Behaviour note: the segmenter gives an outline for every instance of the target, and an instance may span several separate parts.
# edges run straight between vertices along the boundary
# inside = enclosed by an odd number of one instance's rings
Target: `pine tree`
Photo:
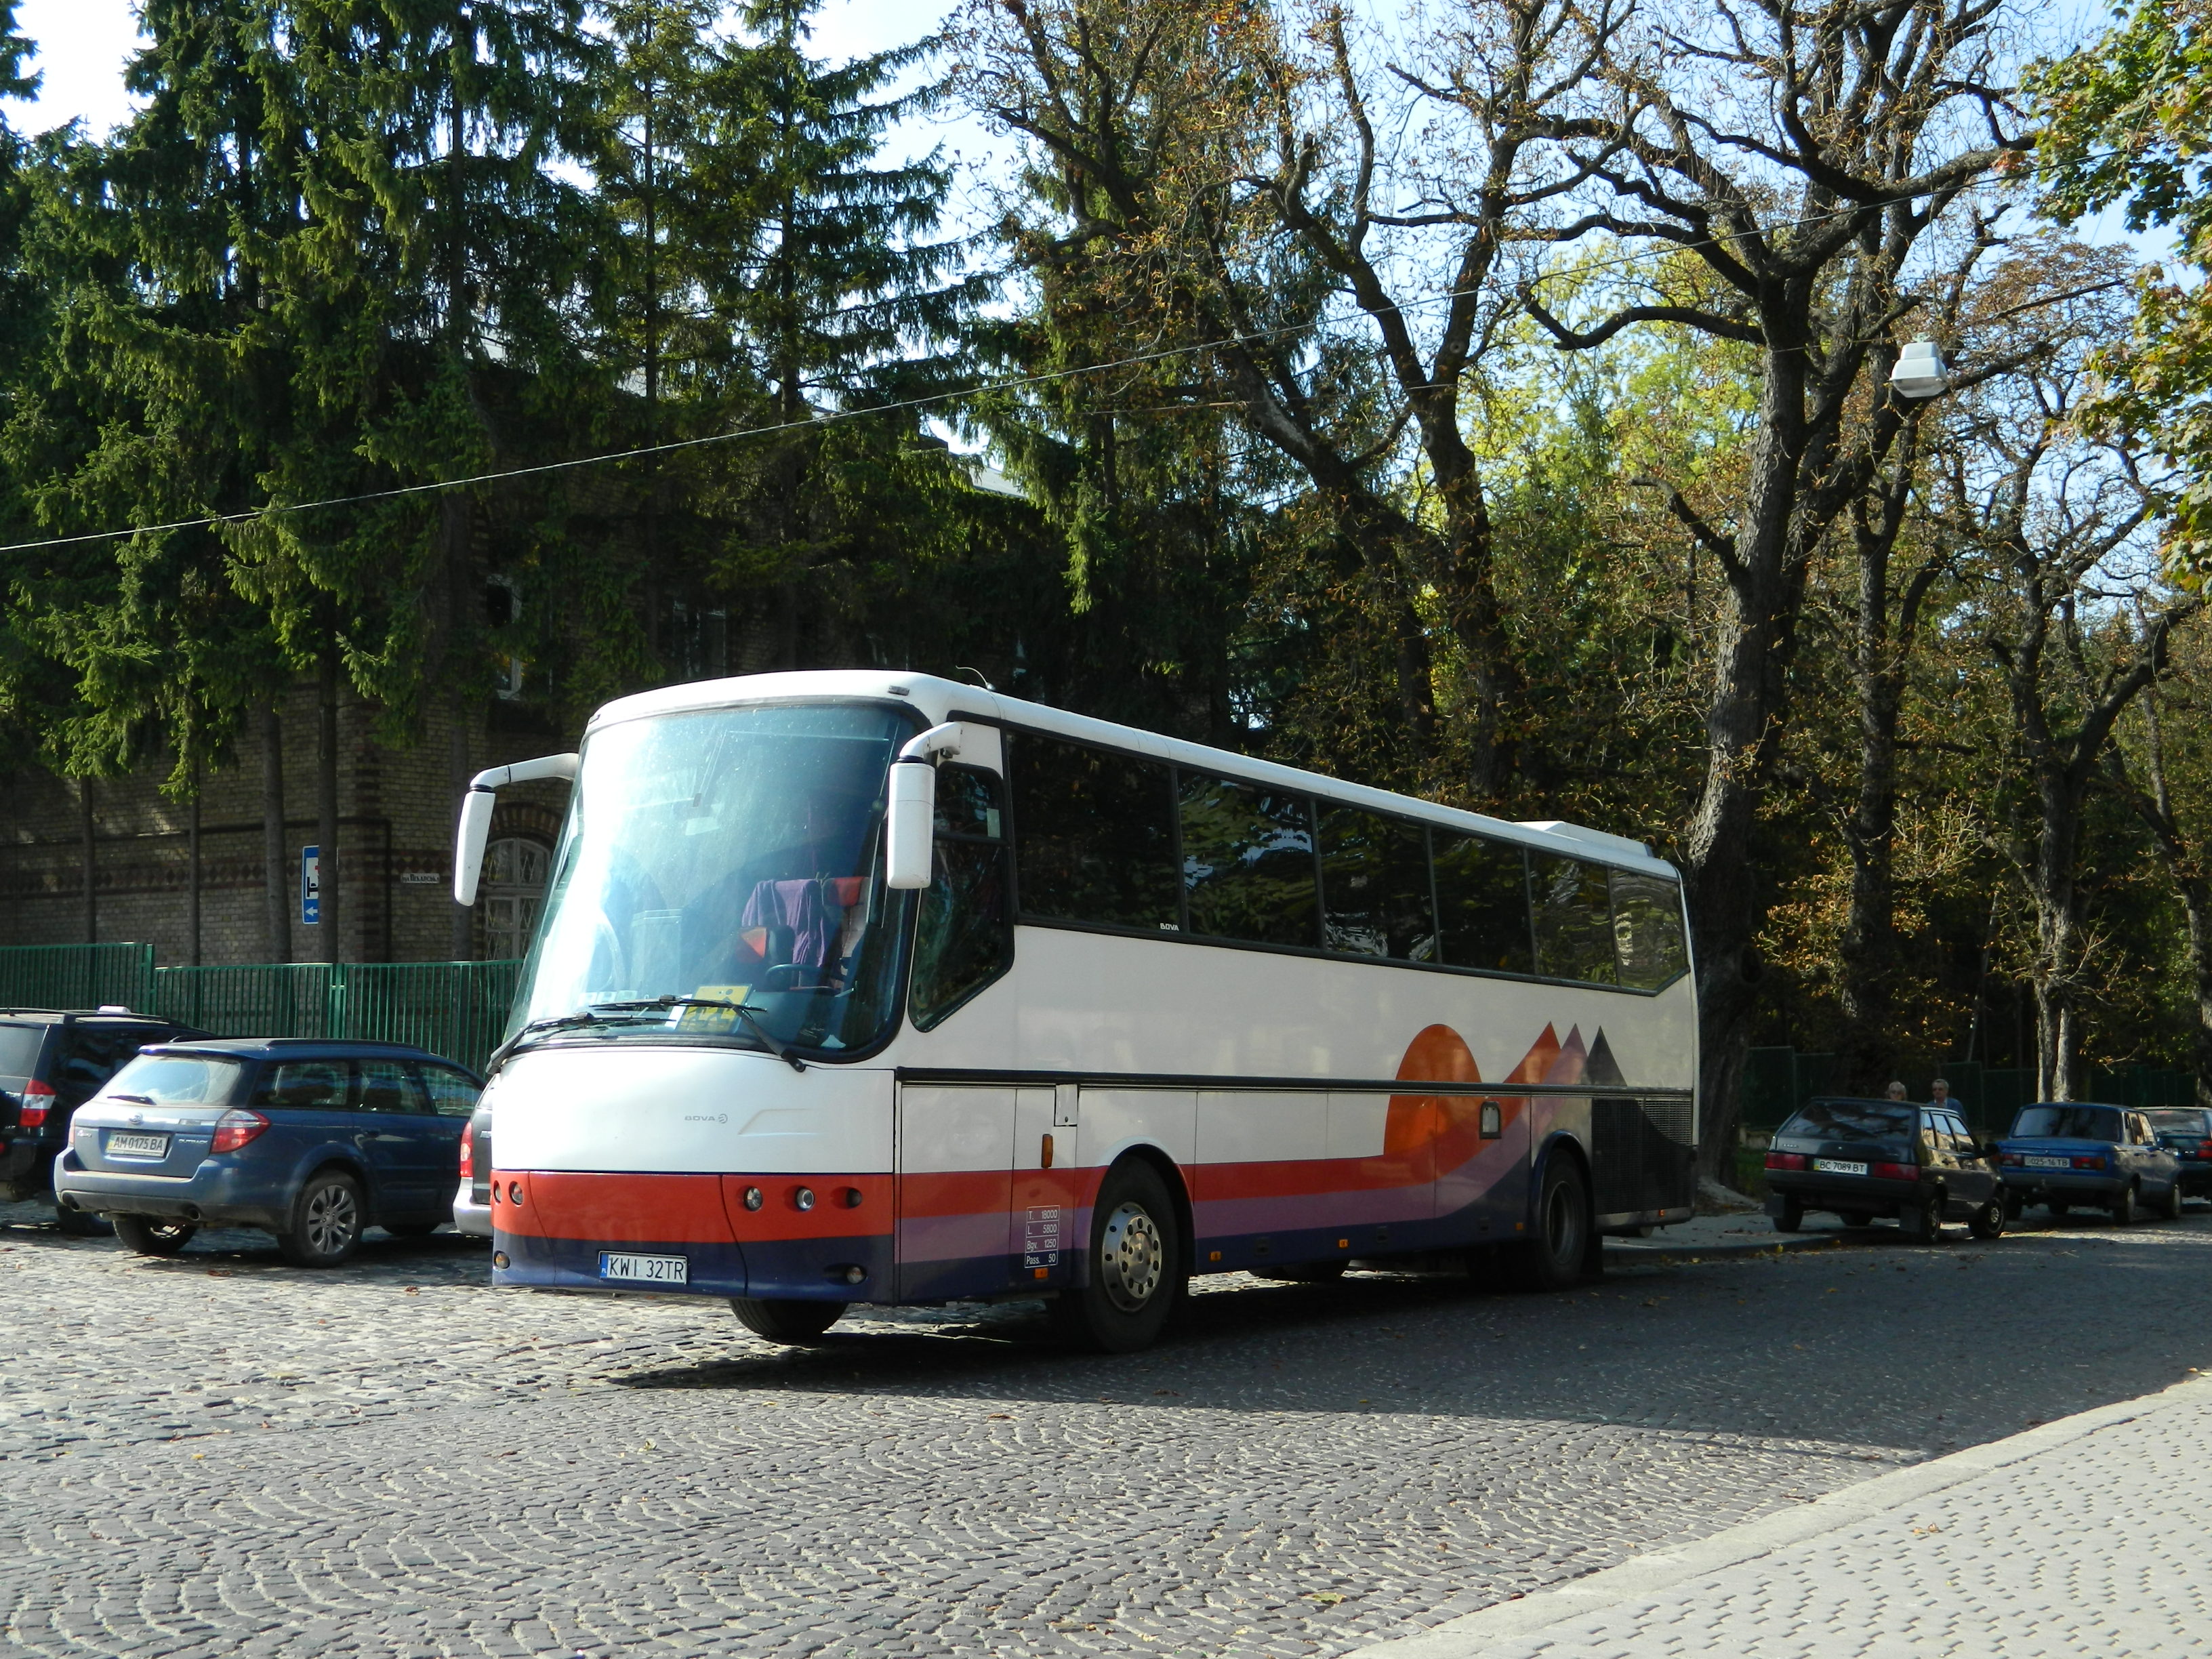
[[[574,387],[590,376],[578,341],[579,294],[593,220],[583,191],[562,169],[588,149],[585,78],[600,48],[584,29],[579,0],[388,6],[368,0],[299,0],[290,17],[302,100],[318,131],[298,176],[306,222],[271,264],[270,307],[286,331],[302,404],[290,440],[276,447],[263,482],[278,503],[374,495],[576,453]],[[499,501],[483,491],[439,490],[266,518],[235,533],[247,585],[303,659],[337,654],[350,680],[404,726],[431,686],[487,680],[472,546],[490,520],[513,528],[515,562],[527,562],[537,542],[560,535],[558,503],[537,488]]]
[[[21,340],[4,453],[32,527],[55,536],[238,512],[258,500],[257,474],[289,413],[283,377],[265,328],[253,250],[286,228],[286,88],[269,49],[271,13],[251,0],[156,0],[143,14],[149,42],[131,65],[126,82],[146,103],[107,145],[87,144],[68,132],[47,139],[23,221],[21,280],[39,295],[39,313]],[[261,616],[232,588],[223,540],[204,526],[26,551],[13,564],[21,631],[37,638],[48,660],[41,672],[72,685],[69,714],[46,722],[48,754],[70,771],[117,769],[157,749],[173,757],[172,787],[181,789],[234,726],[243,706],[284,678]]]
[[[763,394],[765,422],[799,428],[819,415],[878,406],[946,385],[959,362],[953,346],[962,319],[988,287],[981,274],[963,271],[963,242],[936,240],[951,178],[941,152],[899,164],[879,161],[891,129],[934,104],[936,89],[895,90],[933,49],[928,40],[834,64],[807,52],[814,0],[749,0],[739,14],[746,38],[727,46],[705,85],[719,173],[732,185],[719,217],[702,231],[733,252],[703,283],[705,301],[739,346]],[[964,482],[910,412],[787,435],[756,452],[750,490],[755,532],[720,562],[723,580],[772,599],[775,657],[782,666],[863,653],[862,622],[839,602],[860,578],[896,588],[959,540]]]

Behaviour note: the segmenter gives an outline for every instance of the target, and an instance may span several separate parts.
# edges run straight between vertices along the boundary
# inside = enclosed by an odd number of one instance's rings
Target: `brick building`
[[[515,677],[500,694],[468,706],[433,703],[418,741],[399,747],[376,740],[374,708],[347,691],[339,697],[337,776],[338,927],[302,921],[302,851],[318,844],[318,688],[302,679],[282,711],[283,941],[272,941],[261,724],[248,720],[223,766],[203,779],[195,838],[191,805],[162,794],[166,757],[127,776],[81,783],[39,770],[0,775],[0,946],[126,941],[153,943],[159,964],[491,960],[521,955],[534,922],[568,795],[566,784],[519,785],[500,791],[478,903],[465,911],[449,897],[458,803],[471,775],[489,766],[576,748],[581,732],[550,714],[541,674],[509,658]],[[692,680],[861,659],[851,641],[799,643],[787,605],[735,616],[715,601],[670,589],[638,599],[656,618],[653,647],[675,680]],[[423,599],[426,620],[443,614],[455,595],[483,595],[488,623],[501,627],[520,614],[516,583],[497,568],[496,535],[479,514],[469,553]],[[1027,507],[1021,489],[994,468],[963,458],[977,494]]]
[[[565,784],[524,786],[501,791],[483,894],[472,911],[450,899],[454,826],[459,797],[471,775],[484,767],[574,747],[580,733],[556,730],[529,705],[494,700],[470,709],[434,711],[419,744],[397,748],[374,738],[373,710],[349,695],[339,702],[337,783],[337,938],[301,921],[301,852],[317,842],[317,695],[313,682],[302,682],[283,712],[284,957],[296,961],[416,961],[495,958],[520,954],[541,891],[568,792]],[[271,948],[264,804],[264,743],[258,722],[248,722],[226,765],[204,777],[198,820],[198,939],[193,939],[194,855],[191,805],[161,793],[166,763],[89,784],[89,840],[83,786],[36,770],[0,778],[0,946],[129,940],[154,943],[160,963],[248,963],[279,959]]]

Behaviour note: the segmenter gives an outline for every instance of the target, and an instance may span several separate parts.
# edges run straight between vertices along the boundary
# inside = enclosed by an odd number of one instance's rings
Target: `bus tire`
[[[1594,1231],[1589,1187],[1577,1160],[1563,1152],[1547,1158],[1535,1211],[1534,1237],[1514,1245],[1513,1276],[1518,1289],[1543,1292],[1567,1290],[1582,1282],[1589,1272],[1587,1257]]]
[[[1065,1290],[1048,1306],[1056,1336],[1066,1346],[1091,1352],[1121,1353],[1140,1350],[1156,1340],[1186,1288],[1183,1249],[1176,1206],[1162,1177],[1149,1164],[1133,1158],[1109,1170],[1094,1202],[1084,1286]]]
[[[729,1302],[738,1322],[754,1334],[768,1340],[787,1346],[807,1346],[817,1343],[849,1305],[842,1302],[732,1297]]]

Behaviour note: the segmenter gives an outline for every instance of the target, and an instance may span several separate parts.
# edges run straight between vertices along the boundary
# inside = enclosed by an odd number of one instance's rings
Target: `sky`
[[[18,27],[39,48],[30,67],[44,76],[40,98],[27,107],[9,110],[10,121],[19,131],[40,131],[82,118],[92,136],[101,137],[129,115],[131,106],[121,80],[124,64],[137,46],[137,17],[132,0],[17,0]],[[910,42],[939,26],[957,0],[823,0],[814,19],[814,50],[825,57],[842,58]],[[916,154],[939,142],[973,160],[999,145],[974,119],[949,118],[944,125],[911,132],[894,153]],[[2108,18],[2107,0],[2045,0],[2045,18],[2060,33],[2073,34],[2102,27]],[[2094,242],[2134,241],[2146,258],[2159,258],[2172,244],[2165,235],[2130,238],[2114,211],[2076,228],[2077,234]],[[1409,19],[1397,15],[1404,0],[1354,0],[1372,21],[1404,26]],[[967,218],[957,197],[952,219]]]
[[[137,17],[132,0],[17,0],[18,27],[39,46],[32,68],[45,76],[38,100],[10,118],[20,131],[40,131],[82,117],[93,136],[102,137],[131,112],[121,80],[123,65],[137,46]],[[814,48],[822,56],[842,58],[910,41],[931,31],[951,9],[952,0],[824,0],[814,21]]]

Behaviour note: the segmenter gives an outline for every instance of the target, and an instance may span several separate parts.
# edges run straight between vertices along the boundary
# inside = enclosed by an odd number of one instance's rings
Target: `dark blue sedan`
[[[122,1243],[144,1255],[173,1255],[204,1224],[268,1230],[288,1261],[303,1267],[334,1266],[351,1255],[372,1224],[404,1237],[426,1235],[450,1218],[462,1137],[482,1085],[477,1078],[450,1062],[404,1045],[299,1039],[174,1042],[145,1048],[75,1114],[68,1147],[55,1161],[57,1201],[76,1211],[109,1216]]]
[[[2106,1209],[2118,1224],[2129,1224],[2146,1208],[2171,1219],[2181,1214],[2181,1166],[2172,1150],[2161,1145],[2143,1113],[2112,1104],[2045,1102],[2021,1109],[2008,1135],[1996,1145],[1996,1159],[2012,1212],[2028,1204],[2040,1202],[2057,1216],[2080,1204]]]

